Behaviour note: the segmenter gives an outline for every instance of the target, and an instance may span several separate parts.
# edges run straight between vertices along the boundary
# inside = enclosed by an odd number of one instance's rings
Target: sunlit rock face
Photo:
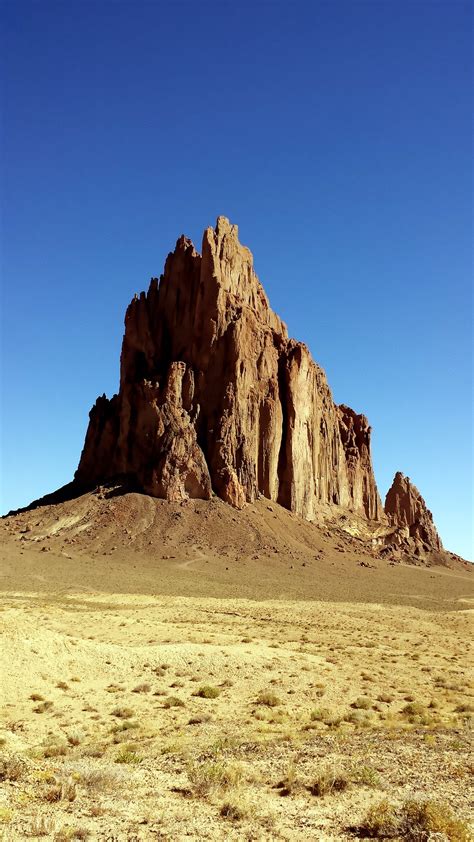
[[[398,530],[402,543],[407,543],[426,551],[432,549],[442,551],[442,544],[433,521],[432,515],[418,489],[401,472],[397,472],[391,487],[386,495],[385,508],[390,524]]]
[[[186,237],[180,237],[160,279],[152,279],[148,292],[135,297],[127,309],[121,359],[120,390],[111,400],[101,396],[92,409],[84,447],[75,480],[86,487],[123,475],[147,494],[176,501],[191,498],[209,498],[213,493],[239,509],[260,494],[311,520],[322,505],[342,507],[373,521],[386,521],[373,474],[370,450],[370,428],[366,418],[348,407],[334,403],[323,371],[312,359],[306,345],[288,338],[286,326],[271,309],[265,292],[254,271],[252,253],[239,243],[237,226],[220,216],[215,227],[204,231],[201,255]]]

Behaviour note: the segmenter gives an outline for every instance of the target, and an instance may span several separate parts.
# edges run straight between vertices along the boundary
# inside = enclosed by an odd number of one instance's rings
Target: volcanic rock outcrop
[[[392,485],[387,494],[385,504],[385,511],[389,519],[391,526],[395,527],[400,544],[406,544],[425,552],[433,549],[439,551],[443,549],[442,544],[434,524],[432,515],[418,489],[401,472],[397,472]]]
[[[238,242],[238,228],[219,216],[216,227],[205,230],[201,256],[183,235],[167,259],[161,279],[152,278],[148,293],[135,296],[126,313],[119,393],[110,400],[101,396],[90,413],[90,421],[75,483],[84,489],[120,476],[128,478],[145,493],[175,501],[190,497],[209,499],[213,492],[238,509],[260,494],[311,520],[322,505],[343,507],[370,521],[386,521],[373,474],[370,451],[370,427],[366,418],[348,407],[334,403],[323,371],[312,359],[306,346],[288,337],[285,324],[276,316],[254,271],[252,253]]]

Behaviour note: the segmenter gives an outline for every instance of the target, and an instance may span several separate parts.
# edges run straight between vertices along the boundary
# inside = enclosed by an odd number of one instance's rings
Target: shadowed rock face
[[[385,511],[389,518],[391,525],[397,528],[400,534],[406,541],[414,544],[425,550],[430,549],[442,550],[442,544],[433,522],[432,514],[428,509],[426,503],[416,487],[401,472],[397,472],[392,485],[387,494],[385,504]]]
[[[81,485],[98,484],[119,475],[128,475],[145,493],[177,501],[189,497],[209,499],[213,491],[223,500],[239,508],[260,494],[311,520],[321,504],[337,505],[358,513],[370,520],[386,520],[371,467],[370,428],[366,418],[343,405],[335,405],[323,371],[312,359],[306,345],[288,338],[286,326],[272,310],[254,270],[251,252],[239,243],[237,227],[221,216],[215,228],[205,230],[200,256],[190,241],[182,236],[168,257],[161,280],[152,279],[148,292],[135,297],[127,309],[121,359],[120,391],[110,400],[100,397],[92,409],[84,448],[75,479]]]

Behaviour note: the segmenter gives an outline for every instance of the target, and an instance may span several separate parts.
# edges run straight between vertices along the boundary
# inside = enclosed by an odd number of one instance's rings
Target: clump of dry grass
[[[56,757],[65,756],[67,753],[68,748],[67,744],[60,742],[52,741],[44,744],[42,748],[42,756],[45,758],[52,758]]]
[[[241,765],[236,763],[228,763],[221,761],[207,761],[205,762],[197,762],[189,766],[188,771],[188,777],[193,789],[194,793],[199,796],[206,796],[213,791],[217,789],[233,789],[239,786],[243,779],[243,770]]]
[[[448,805],[431,800],[421,801],[409,800],[402,805],[400,828],[405,838],[414,842],[420,842],[425,839],[435,838],[435,835],[445,836],[450,842],[472,842],[472,836],[466,823],[456,817]]]
[[[390,838],[396,836],[399,829],[399,822],[396,807],[385,799],[370,808],[357,830],[362,836],[366,836],[370,838]]]
[[[61,780],[55,780],[55,784],[46,790],[43,796],[45,801],[52,803],[62,801],[73,802],[77,796],[77,789],[76,782],[72,777],[68,777]]]
[[[151,688],[150,684],[145,682],[138,685],[134,688],[132,692],[137,693],[149,693],[151,689]]]
[[[191,717],[188,722],[188,725],[196,725],[203,724],[207,723],[211,721],[211,716],[208,714],[202,714]]]
[[[13,812],[9,807],[0,806],[0,824],[8,824],[11,820],[13,816]]]
[[[133,708],[125,707],[117,707],[112,711],[112,715],[118,718],[129,720],[134,714]]]
[[[49,836],[55,831],[55,821],[50,817],[39,814],[30,821],[25,830],[26,835],[30,837],[40,837]]]
[[[310,714],[310,718],[311,722],[322,722],[331,715],[331,711],[327,708],[317,708],[312,710]]]
[[[71,767],[71,771],[74,776],[79,782],[81,786],[96,794],[100,792],[112,792],[123,786],[122,775],[114,768],[110,768],[98,767],[89,761],[82,761]]]
[[[327,768],[321,771],[312,781],[308,788],[309,792],[313,795],[320,797],[347,789],[350,783],[348,776],[343,771]]]
[[[290,763],[284,776],[275,786],[275,789],[278,789],[281,796],[288,796],[292,794],[301,787],[301,783],[297,775],[297,772],[294,763]]]
[[[378,804],[371,807],[361,824],[357,829],[360,834],[367,837],[380,839],[397,837],[412,842],[424,842],[431,839],[447,840],[449,842],[472,842],[472,835],[466,822],[456,817],[448,805],[432,800],[419,801],[415,800],[406,800],[399,809],[385,799]]]
[[[356,784],[373,788],[380,786],[380,778],[377,771],[370,766],[362,764],[362,765],[352,767],[350,778]]]
[[[89,830],[85,827],[69,826],[65,826],[54,835],[55,842],[71,842],[71,840],[85,840],[89,839],[91,835]]]
[[[170,696],[165,699],[162,706],[168,709],[174,707],[185,707],[185,702],[181,698],[174,696]]]
[[[27,772],[27,765],[24,759],[14,753],[13,755],[0,757],[0,781],[17,781]]]
[[[373,703],[370,699],[364,696],[360,696],[352,703],[351,707],[362,710],[367,710],[371,708]]]
[[[33,708],[33,712],[39,714],[44,713],[49,710],[53,707],[53,702],[48,700],[46,700],[41,702],[37,706]]]
[[[208,699],[215,699],[220,695],[221,691],[219,688],[212,686],[208,685],[204,685],[199,688],[193,695],[201,698]]]
[[[238,822],[243,820],[249,816],[249,808],[240,800],[233,799],[224,802],[221,807],[220,812],[221,816],[231,821]]]
[[[259,692],[256,701],[257,704],[272,707],[278,706],[281,702],[279,696],[272,691],[267,690],[263,690]]]
[[[137,765],[141,763],[142,759],[137,753],[134,746],[128,745],[124,745],[118,754],[115,758],[115,762],[118,763],[130,765]]]

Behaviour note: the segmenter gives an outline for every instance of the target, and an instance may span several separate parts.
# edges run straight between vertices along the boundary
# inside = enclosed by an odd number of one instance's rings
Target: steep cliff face
[[[432,515],[418,489],[401,472],[397,472],[391,487],[387,494],[385,504],[385,511],[392,526],[396,528],[402,541],[424,551],[428,551],[432,549],[439,551],[443,549],[442,544],[434,524]]]
[[[152,279],[148,293],[136,296],[127,309],[121,359],[120,391],[113,399],[99,398],[92,410],[84,448],[75,479],[82,486],[97,484],[118,475],[127,475],[147,494],[177,500],[193,497],[210,498],[212,491],[228,503],[240,508],[259,493],[312,520],[321,504],[337,505],[358,513],[370,520],[385,520],[372,469],[370,453],[370,428],[366,418],[345,406],[335,406],[323,371],[314,363],[305,345],[288,338],[286,327],[273,311],[254,271],[251,252],[238,242],[238,228],[220,216],[215,229],[209,227],[204,233],[201,256],[189,240],[181,236],[173,253],[168,256],[161,280]]]

